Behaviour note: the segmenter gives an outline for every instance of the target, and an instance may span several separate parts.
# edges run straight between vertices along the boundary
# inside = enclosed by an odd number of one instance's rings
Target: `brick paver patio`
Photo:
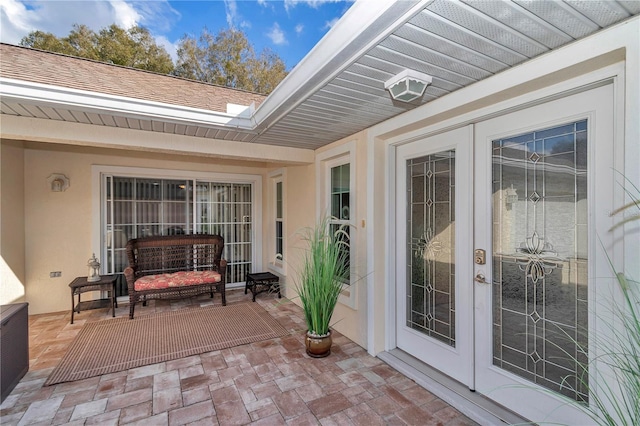
[[[305,355],[303,341],[304,324],[301,311],[295,304],[262,293],[257,301],[293,333],[289,336],[146,366],[78,381],[43,387],[46,378],[64,354],[68,345],[86,322],[111,318],[106,309],[81,312],[73,325],[69,324],[70,312],[30,316],[29,322],[30,344],[30,370],[0,407],[0,425],[185,425],[285,425],[471,425],[475,423],[409,379],[340,334],[335,332],[332,354],[325,359],[313,359]],[[211,305],[211,299],[204,297],[185,301],[155,302],[136,310],[136,315],[182,308],[190,304]],[[228,302],[251,299],[240,290],[228,291]],[[116,316],[127,316],[129,307],[121,306],[116,311]],[[218,296],[213,303],[221,303]]]

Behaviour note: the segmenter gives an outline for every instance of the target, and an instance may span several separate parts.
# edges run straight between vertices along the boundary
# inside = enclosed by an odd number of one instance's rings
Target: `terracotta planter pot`
[[[312,335],[307,331],[305,341],[306,351],[309,356],[316,358],[320,358],[328,356],[331,352],[332,339],[331,336],[331,330],[327,335],[320,336]]]

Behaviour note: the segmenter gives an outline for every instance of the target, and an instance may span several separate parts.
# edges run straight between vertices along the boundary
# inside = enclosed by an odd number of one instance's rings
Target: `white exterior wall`
[[[363,347],[367,347],[367,300],[366,281],[368,272],[366,261],[367,238],[366,207],[367,198],[366,159],[366,133],[362,132],[324,147],[316,152],[316,157],[321,157],[333,150],[342,151],[345,145],[353,146],[356,162],[352,165],[351,172],[356,174],[356,184],[352,199],[356,216],[352,218],[353,226],[351,230],[352,236],[351,244],[355,245],[355,258],[352,258],[353,272],[355,279],[350,291],[345,293],[336,307],[331,323],[334,329]],[[305,228],[313,227],[317,220],[326,212],[328,207],[323,190],[323,184],[318,182],[320,163],[305,166],[293,166],[285,167],[286,171],[284,180],[285,196],[285,227],[286,275],[283,281],[285,294],[295,303],[300,305],[295,288],[303,252],[306,248],[305,243],[300,238]],[[266,190],[266,197],[270,201],[274,196]],[[272,218],[273,212],[269,211],[264,215]],[[265,229],[273,224],[265,222]],[[272,240],[265,243],[272,244]]]
[[[25,294],[25,282],[24,193],[24,150],[21,142],[3,141],[0,147],[0,166],[1,170],[0,183],[0,204],[2,208],[0,215],[0,305],[23,302]]]

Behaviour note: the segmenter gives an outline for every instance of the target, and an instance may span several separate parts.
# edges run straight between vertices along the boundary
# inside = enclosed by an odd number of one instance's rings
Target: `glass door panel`
[[[493,257],[494,351],[493,364],[544,387],[581,401],[589,400],[586,388],[588,377],[587,361],[588,357],[587,240],[586,226],[587,208],[586,198],[587,172],[586,158],[587,148],[586,120],[492,141],[493,172],[493,200],[494,222]]]
[[[225,239],[225,248],[223,256],[228,262],[227,279],[228,283],[244,282],[246,274],[252,271],[252,252],[253,248],[252,241],[253,236],[252,232],[252,188],[250,184],[204,182],[196,181],[196,232],[219,234]]]
[[[487,265],[476,265],[476,274],[485,276],[475,284],[475,380],[476,390],[536,423],[572,424],[590,424],[591,420],[574,404],[567,403],[566,397],[581,404],[593,404],[594,367],[599,361],[592,337],[605,313],[596,300],[604,300],[612,294],[611,282],[605,279],[611,272],[597,240],[611,242],[609,212],[613,207],[613,91],[610,84],[483,121],[475,124],[474,198],[474,249],[486,250]],[[598,286],[590,285],[597,276]]]
[[[106,273],[119,275],[117,283],[117,296],[127,295],[127,286],[122,272],[128,264],[125,251],[126,242],[132,238],[159,235],[172,235],[196,233],[212,233],[222,235],[225,240],[225,251],[223,255],[228,262],[227,283],[243,282],[252,265],[253,236],[252,232],[252,184],[203,182],[181,179],[158,179],[106,176],[104,181],[105,187],[105,236],[103,257],[107,260],[105,267]]]
[[[407,160],[407,181],[409,196],[409,207],[407,211],[407,218],[409,233],[407,240],[407,259],[408,263],[407,282],[407,326],[448,345],[455,346],[455,177],[455,151],[451,150],[413,159]]]
[[[472,164],[471,126],[467,126],[400,146],[396,152],[396,230],[397,240],[396,261],[397,323],[396,330],[397,347],[472,388],[473,384],[472,360],[473,298],[471,242],[472,208]]]

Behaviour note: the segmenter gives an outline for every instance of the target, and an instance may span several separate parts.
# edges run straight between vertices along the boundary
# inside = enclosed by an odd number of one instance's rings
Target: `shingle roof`
[[[249,106],[253,102],[258,106],[267,96],[166,75],[59,54],[23,47],[0,43],[0,77],[52,85],[113,95],[221,112],[226,112],[227,103]]]

